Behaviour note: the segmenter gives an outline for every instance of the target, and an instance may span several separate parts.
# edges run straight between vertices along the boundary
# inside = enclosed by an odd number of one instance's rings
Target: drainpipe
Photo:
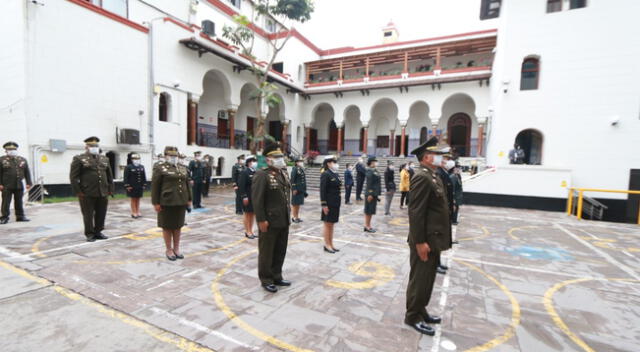
[[[154,35],[153,26],[154,21],[163,19],[166,17],[164,16],[152,19],[145,23],[149,25],[148,42],[148,63],[149,93],[148,100],[149,98],[148,129],[149,144],[151,148],[151,154],[152,160],[155,155],[155,142],[154,138],[155,134],[155,103],[154,99],[155,93],[155,77],[154,54],[154,44],[153,39]]]

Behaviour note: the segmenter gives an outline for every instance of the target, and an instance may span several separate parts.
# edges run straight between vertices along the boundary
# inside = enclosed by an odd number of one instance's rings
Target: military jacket
[[[153,205],[172,206],[185,206],[192,200],[191,187],[189,187],[189,180],[188,171],[186,167],[182,165],[174,165],[168,162],[164,162],[159,164],[154,168],[152,176],[151,195]]]
[[[381,178],[378,170],[374,168],[368,168],[366,174],[366,195],[368,196],[379,197],[381,193]]]
[[[240,175],[238,185],[239,194],[241,199],[246,198],[250,200],[252,196],[251,194],[252,190],[252,180],[256,172],[256,171],[248,167],[246,167]]]
[[[31,186],[32,182],[27,160],[20,156],[11,157],[11,156],[6,155],[0,157],[0,185],[7,189],[22,189],[23,187],[22,180],[25,180],[27,185]]]
[[[294,166],[291,173],[291,182],[292,190],[298,191],[298,192],[303,194],[307,192],[306,178],[305,169],[297,166]]]
[[[428,243],[432,250],[445,250],[450,248],[451,229],[450,222],[450,216],[445,188],[435,171],[423,166],[415,167],[415,172],[410,184],[411,200],[408,211],[410,228],[409,229],[408,242],[413,245],[419,243]]]
[[[341,203],[341,190],[342,182],[337,174],[328,169],[321,174],[320,187],[320,198],[322,206],[333,207],[340,207]]]
[[[205,167],[206,163],[202,161],[195,160],[191,160],[188,166],[191,178],[192,179],[197,182],[202,182],[205,177]]]
[[[145,169],[143,165],[136,166],[132,164],[126,166],[124,170],[123,181],[124,187],[127,188],[131,187],[134,188],[143,188],[147,180],[146,175]]]
[[[232,178],[233,186],[238,186],[239,178],[242,171],[246,168],[244,165],[238,164],[237,163],[233,165],[232,170]]]
[[[253,178],[252,185],[252,203],[256,217],[257,222],[268,221],[270,227],[277,228],[285,228],[289,226],[291,221],[290,214],[291,186],[287,175],[286,170],[270,167],[266,167],[256,172]]]
[[[70,180],[72,189],[74,194],[82,193],[87,196],[92,197],[105,197],[114,192],[113,173],[107,157],[103,155],[93,155],[88,152],[74,156],[71,164],[70,173]]]

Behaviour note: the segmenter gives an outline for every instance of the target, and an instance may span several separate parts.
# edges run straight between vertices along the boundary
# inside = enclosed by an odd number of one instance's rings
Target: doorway
[[[470,146],[471,124],[471,119],[466,113],[456,113],[449,119],[447,128],[448,134],[448,142],[453,151],[459,156],[470,156]]]
[[[515,143],[521,147],[524,152],[524,164],[531,165],[541,165],[542,157],[543,136],[539,131],[532,129],[527,129],[522,131],[517,135]]]

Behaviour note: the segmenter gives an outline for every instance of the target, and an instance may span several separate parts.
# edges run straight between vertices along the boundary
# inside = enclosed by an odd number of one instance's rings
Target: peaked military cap
[[[84,141],[85,144],[88,145],[92,146],[96,146],[99,144],[100,140],[99,138],[95,136],[93,136],[86,138]]]
[[[195,151],[194,154],[194,156],[197,156],[202,154],[202,152],[200,151]]]
[[[280,149],[278,143],[268,140],[265,143],[264,149],[262,155],[268,157],[283,157],[284,155],[282,151]]]
[[[3,145],[3,148],[7,150],[14,150],[18,148],[18,144],[16,142],[10,141]]]
[[[326,155],[323,161],[324,166],[325,165],[330,162],[337,162],[337,159],[335,155],[328,155],[327,157]]]
[[[246,155],[242,154],[238,156],[237,159],[238,160],[244,159],[246,157],[244,156]]]
[[[131,154],[131,159],[134,159],[139,160],[141,158],[139,154],[135,153]]]
[[[438,154],[443,154],[438,146],[438,138],[434,136],[429,139],[429,140],[418,147],[411,151],[411,154],[418,156],[419,156],[426,152]]]
[[[299,155],[295,156],[293,158],[294,163],[295,162],[304,161],[303,157]]]
[[[178,156],[178,148],[174,146],[166,146],[164,150],[164,154],[166,155],[173,156]]]
[[[374,156],[370,156],[372,157],[369,157],[367,161],[367,165],[369,165],[373,162],[374,162],[378,161],[376,157]]]
[[[247,164],[247,166],[250,161],[257,161],[257,157],[254,155],[249,155],[245,157],[245,164]]]

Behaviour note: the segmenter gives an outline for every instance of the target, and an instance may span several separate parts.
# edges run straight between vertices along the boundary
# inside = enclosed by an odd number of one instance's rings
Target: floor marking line
[[[169,280],[165,281],[156,286],[150,288],[146,290],[147,292],[164,286],[173,282],[175,281],[172,279]]]
[[[587,352],[596,352],[588,344],[577,335],[572,332],[557,312],[553,304],[553,295],[559,290],[568,285],[590,281],[614,281],[634,283],[640,282],[639,280],[614,278],[613,278],[582,278],[578,279],[568,280],[556,284],[546,291],[542,300],[545,308],[555,324],[577,345]]]
[[[485,226],[481,226],[483,233],[482,235],[475,236],[463,238],[458,239],[458,241],[467,241],[481,239],[488,237],[491,233],[489,231]]]
[[[516,231],[530,229],[534,228],[538,228],[540,226],[521,226],[519,227],[514,227],[509,230],[508,229],[508,234],[512,239],[520,241],[521,239],[513,233]]]
[[[215,352],[195,342],[163,329],[152,325],[132,316],[108,307],[101,303],[92,299],[81,295],[64,287],[56,285],[48,280],[34,275],[25,270],[0,260],[0,266],[25,278],[43,285],[46,285],[59,294],[71,300],[93,308],[106,315],[117,319],[130,326],[138,328],[152,337],[162,342],[173,345],[181,350],[189,352]]]
[[[440,312],[444,312],[444,311],[448,297],[448,293],[450,285],[450,275],[446,275],[443,281],[439,302]],[[440,324],[437,324],[435,334],[433,338],[433,342],[431,350],[433,352],[438,352],[440,348],[440,343],[442,331],[442,328]],[[453,246],[448,256],[443,256],[448,259],[445,265],[448,265],[449,269],[451,269],[451,264],[455,254],[456,248],[457,247]],[[456,238],[457,227],[452,227],[452,238]]]
[[[556,223],[553,225],[586,247],[590,249],[594,252],[598,254],[610,263],[611,265],[616,266],[628,274],[636,280],[640,280],[640,276],[634,270],[610,256],[609,254],[597,248],[593,245],[574,234],[560,225]]]
[[[502,263],[490,262],[482,260],[470,258],[462,257],[459,256],[457,259],[464,260],[464,261],[482,265],[501,267],[510,269],[527,271],[548,274],[556,275],[561,276],[578,278],[585,276],[579,275],[569,274],[561,272],[547,271],[547,270],[532,268],[515,265],[504,264]]]
[[[457,262],[460,263],[481,274],[494,283],[509,299],[512,309],[511,323],[505,332],[501,335],[481,345],[466,350],[465,352],[484,352],[504,343],[515,336],[516,329],[520,322],[521,315],[520,306],[516,298],[508,288],[494,277],[476,266],[459,259],[453,259]]]

